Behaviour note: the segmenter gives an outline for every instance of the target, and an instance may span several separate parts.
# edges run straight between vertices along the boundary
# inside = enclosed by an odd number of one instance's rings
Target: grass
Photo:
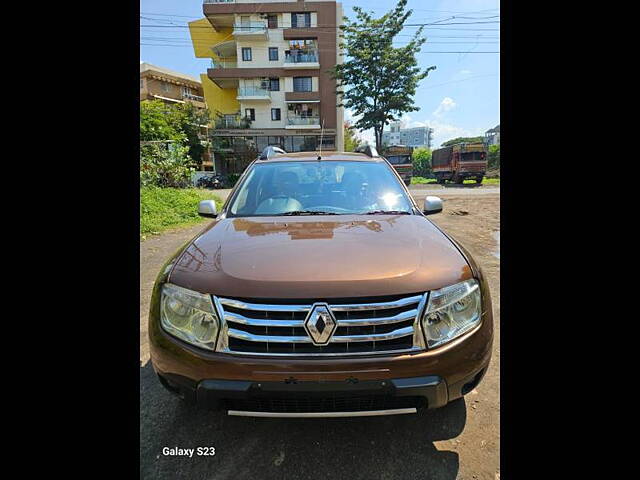
[[[219,210],[222,205],[222,200],[213,194],[211,190],[191,188],[187,189],[144,187],[140,189],[140,239],[144,240],[149,235],[158,234],[168,229],[196,224],[206,220],[197,213],[198,203],[202,200],[214,199]]]
[[[432,179],[421,177],[412,177],[411,184],[437,184],[436,179]],[[484,178],[482,184],[491,185],[500,185],[500,178]],[[463,184],[476,184],[475,180],[464,180]]]

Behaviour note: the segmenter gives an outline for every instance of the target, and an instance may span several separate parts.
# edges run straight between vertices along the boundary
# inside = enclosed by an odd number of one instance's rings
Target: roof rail
[[[362,153],[370,157],[380,157],[375,147],[368,145],[365,146],[360,146],[355,149],[356,154],[357,153]]]

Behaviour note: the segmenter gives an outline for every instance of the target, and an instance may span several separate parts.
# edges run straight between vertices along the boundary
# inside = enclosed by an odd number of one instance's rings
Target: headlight
[[[214,351],[219,327],[218,319],[213,304],[211,296],[190,290],[170,284],[164,284],[162,288],[161,303],[161,324],[166,331],[183,340],[194,345]]]
[[[481,295],[479,285],[475,278],[467,281],[430,292],[427,306],[422,319],[422,325],[428,348],[441,345],[463,334],[479,324],[481,316]]]

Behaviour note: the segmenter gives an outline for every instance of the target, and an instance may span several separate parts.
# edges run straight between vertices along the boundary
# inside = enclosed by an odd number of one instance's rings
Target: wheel
[[[476,182],[477,184],[481,184],[483,180],[483,176],[480,176],[476,178]]]
[[[463,184],[464,179],[456,174],[453,179],[453,180],[455,183],[460,185]]]

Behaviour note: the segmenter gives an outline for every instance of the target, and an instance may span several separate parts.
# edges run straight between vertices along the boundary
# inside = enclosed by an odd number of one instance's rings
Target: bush
[[[432,175],[431,162],[432,153],[430,149],[422,147],[414,149],[412,154],[413,170],[414,175],[424,177],[429,177]]]
[[[185,188],[190,186],[192,174],[195,170],[193,162],[188,153],[189,148],[179,143],[173,143],[168,146],[161,144],[142,145],[140,151],[140,183],[141,187],[152,186],[162,187]]]
[[[488,157],[487,155],[488,163],[488,169],[500,169],[500,144],[496,145],[491,145],[488,150]]]
[[[212,195],[210,191],[195,188],[189,189],[163,188],[153,186],[140,188],[140,235],[143,240],[147,234],[159,233],[171,227],[182,226],[202,221],[203,217],[199,216],[197,212],[198,203],[202,200],[215,199],[218,209],[223,205],[221,199]]]

